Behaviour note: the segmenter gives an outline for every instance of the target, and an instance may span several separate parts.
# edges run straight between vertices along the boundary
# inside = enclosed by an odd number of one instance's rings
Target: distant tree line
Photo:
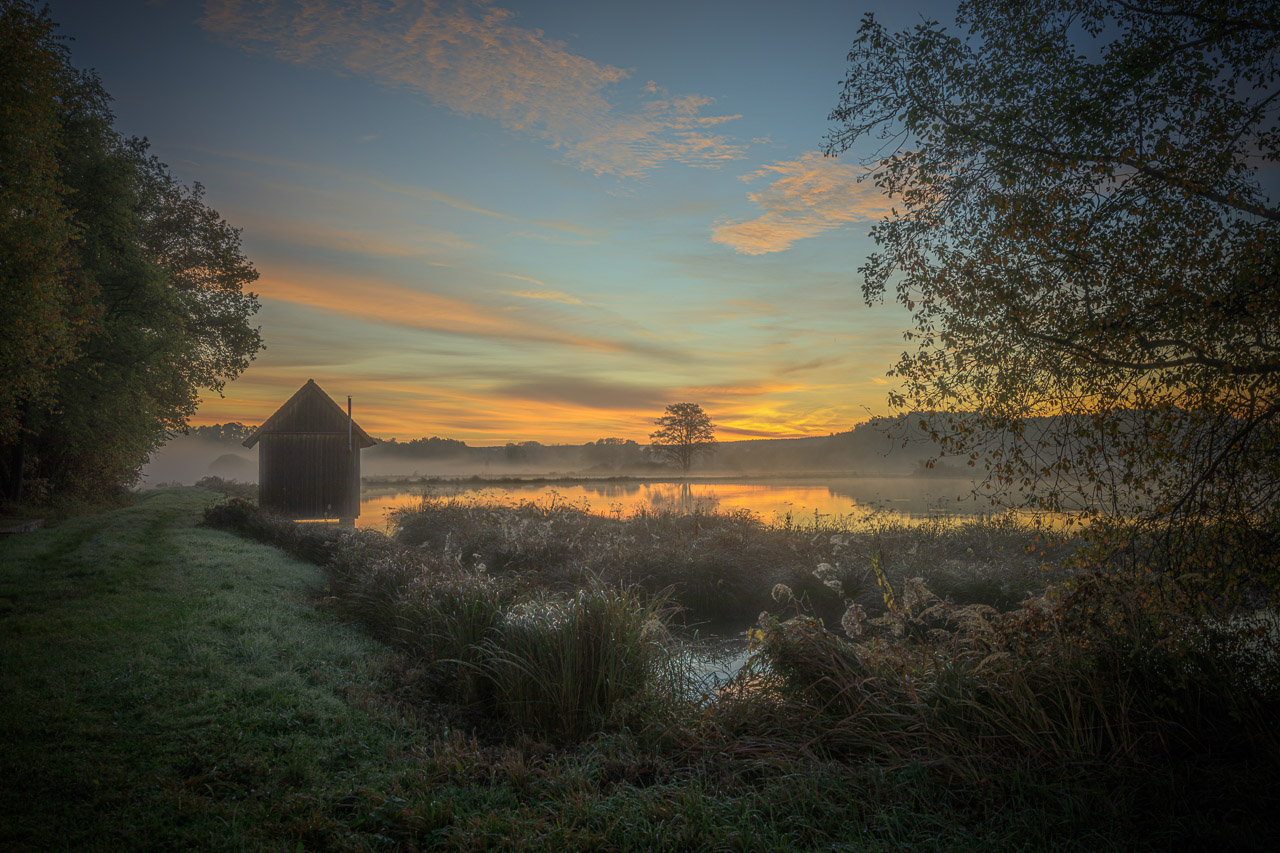
[[[432,436],[428,438],[420,438],[402,442],[394,438],[382,440],[376,447],[378,456],[425,458],[433,459],[465,456],[469,449],[465,442],[457,440]]]
[[[231,423],[209,425],[189,428],[188,434],[201,439],[232,444],[241,444],[259,427],[246,425],[238,422]]]
[[[262,346],[259,330],[248,322],[258,309],[257,297],[245,289],[258,275],[241,251],[239,233],[205,205],[201,185],[184,186],[149,150],[146,140],[124,136],[114,129],[109,96],[94,73],[76,69],[46,10],[37,10],[29,0],[0,0],[0,378],[0,497],[8,501],[72,496],[98,497],[136,482],[150,453],[187,426],[203,388],[217,392],[243,372]]]
[[[847,431],[809,438],[718,441],[715,458],[700,458],[691,470],[710,470],[747,474],[755,472],[854,472],[872,474],[970,475],[973,471],[961,458],[927,466],[938,445],[918,438],[918,414],[874,419]],[[535,441],[510,442],[504,445],[473,447],[460,440],[436,437],[407,440],[385,439],[362,453],[365,461],[400,460],[406,464],[405,474],[411,471],[415,462],[434,461],[469,466],[468,474],[519,468],[546,473],[559,471],[593,474],[653,475],[680,469],[679,465],[631,439],[606,437],[580,444],[545,444]],[[190,428],[189,436],[225,444],[232,453],[256,427],[230,423]]]

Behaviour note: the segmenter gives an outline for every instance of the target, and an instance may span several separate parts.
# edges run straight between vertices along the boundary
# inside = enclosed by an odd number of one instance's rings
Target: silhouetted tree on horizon
[[[716,450],[715,425],[697,403],[682,402],[668,405],[663,416],[654,421],[660,428],[650,435],[650,449],[657,457],[672,461],[686,473],[697,456],[714,454]]]

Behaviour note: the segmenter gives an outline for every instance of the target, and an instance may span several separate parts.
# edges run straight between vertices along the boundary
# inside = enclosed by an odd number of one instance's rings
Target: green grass
[[[126,509],[70,519],[50,529],[1,542],[0,600],[5,608],[0,627],[3,708],[0,712],[0,845],[8,849],[97,849],[292,846],[311,829],[342,834],[331,816],[336,804],[356,795],[355,811],[374,809],[359,792],[384,786],[412,765],[409,755],[431,729],[380,698],[389,691],[389,652],[365,636],[320,614],[311,601],[321,578],[316,568],[224,533],[195,527],[201,510],[214,496],[193,490],[153,492]]]
[[[975,775],[911,752],[915,731],[863,721],[831,729],[806,697],[749,690],[700,706],[584,715],[590,726],[565,743],[533,722],[583,704],[583,693],[557,694],[564,684],[612,686],[619,674],[599,640],[612,624],[636,632],[625,644],[652,641],[647,619],[628,622],[608,608],[639,612],[642,604],[618,592],[531,594],[536,576],[519,573],[493,581],[500,592],[489,615],[458,618],[501,630],[440,626],[417,635],[405,628],[422,614],[401,608],[426,591],[438,618],[451,606],[436,594],[456,587],[442,569],[431,583],[416,581],[400,545],[353,533],[340,545],[329,531],[285,532],[283,543],[312,562],[198,524],[214,495],[189,488],[149,493],[131,505],[0,542],[0,850],[417,850],[882,850],[1169,849],[1178,846],[1274,849],[1272,762],[1186,760],[1170,765],[1004,762]],[[442,650],[472,643],[495,653],[468,664],[473,672],[490,665],[511,695],[493,695],[497,714],[475,718],[440,703],[440,686],[424,676]],[[887,748],[864,756],[847,744],[888,732]],[[605,678],[552,675],[603,660]],[[881,680],[898,692],[928,693],[886,671]],[[363,630],[338,620],[340,613],[367,624]],[[509,618],[518,603],[530,625]],[[439,639],[446,628],[468,636]]]

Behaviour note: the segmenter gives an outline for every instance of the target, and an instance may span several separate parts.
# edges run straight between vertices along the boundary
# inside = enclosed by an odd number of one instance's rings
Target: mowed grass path
[[[366,826],[398,771],[408,767],[424,726],[386,702],[388,651],[355,629],[338,623],[313,606],[323,572],[266,547],[198,526],[201,510],[217,496],[190,489],[147,493],[134,505],[111,512],[74,518],[37,532],[7,537],[0,549],[0,849],[193,849],[357,847],[376,842],[376,826]]]

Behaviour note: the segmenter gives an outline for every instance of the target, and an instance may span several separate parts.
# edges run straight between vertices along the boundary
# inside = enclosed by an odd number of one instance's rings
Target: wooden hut
[[[377,442],[351,419],[349,398],[346,412],[313,381],[309,381],[243,442],[245,448],[259,444],[259,503],[261,507],[294,519],[318,519],[335,518],[345,525],[352,525],[360,510],[360,450]]]

